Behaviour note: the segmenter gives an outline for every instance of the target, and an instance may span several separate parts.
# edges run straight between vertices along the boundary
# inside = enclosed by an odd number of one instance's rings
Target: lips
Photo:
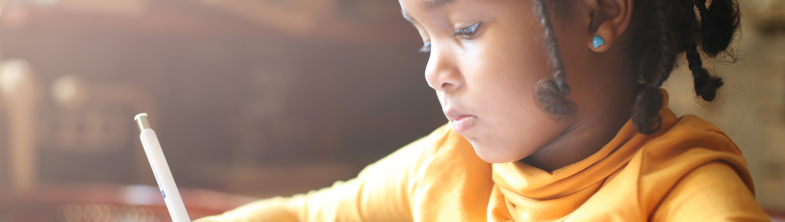
[[[459,112],[454,110],[445,111],[445,115],[452,121],[453,130],[458,133],[464,132],[470,129],[474,125],[477,118],[476,116]]]

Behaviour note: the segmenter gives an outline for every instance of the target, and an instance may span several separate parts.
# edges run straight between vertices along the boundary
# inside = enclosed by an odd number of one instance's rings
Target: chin
[[[494,146],[479,144],[473,141],[470,141],[473,147],[476,154],[484,161],[490,163],[504,163],[517,161],[526,157],[526,156],[519,157],[520,154],[509,152],[515,150],[510,147]]]

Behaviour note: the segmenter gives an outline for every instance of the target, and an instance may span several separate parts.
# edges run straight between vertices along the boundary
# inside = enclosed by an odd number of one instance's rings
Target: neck
[[[536,152],[521,161],[548,172],[552,172],[558,169],[580,161],[587,158],[601,149],[612,140],[628,120],[627,118],[616,118],[612,121],[587,121],[575,124],[558,137]],[[631,116],[628,114],[622,114],[622,116]]]

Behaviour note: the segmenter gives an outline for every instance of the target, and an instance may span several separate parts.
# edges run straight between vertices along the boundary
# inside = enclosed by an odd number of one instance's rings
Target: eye
[[[427,42],[425,42],[419,51],[421,53],[429,53],[431,50],[431,42],[429,41]]]
[[[470,39],[474,38],[474,35],[478,27],[479,27],[480,23],[476,23],[472,25],[467,27],[455,30],[453,36],[459,36],[462,38],[466,39]]]

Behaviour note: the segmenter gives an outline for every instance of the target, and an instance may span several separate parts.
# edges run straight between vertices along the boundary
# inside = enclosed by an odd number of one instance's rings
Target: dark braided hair
[[[538,81],[535,87],[536,93],[536,98],[540,107],[551,114],[554,119],[566,119],[572,116],[576,108],[575,103],[564,98],[570,93],[570,88],[566,82],[566,77],[563,64],[561,59],[560,52],[547,8],[543,2],[539,0],[535,0],[533,8],[540,15],[539,18],[541,25],[544,29],[544,40],[548,54],[550,63],[554,72],[552,77],[544,80]]]
[[[627,45],[632,64],[632,73],[637,80],[637,94],[632,110],[632,120],[636,129],[643,134],[653,134],[661,128],[662,122],[659,112],[663,105],[663,97],[658,90],[668,78],[674,67],[678,55],[685,52],[694,80],[695,94],[706,101],[714,101],[717,91],[723,84],[722,79],[712,75],[703,66],[700,50],[707,57],[714,57],[727,50],[739,25],[739,14],[737,0],[713,0],[708,8],[705,0],[636,0],[634,6],[632,37],[633,41]],[[568,0],[533,0],[533,9],[538,16],[544,31],[544,39],[550,62],[554,70],[553,77],[539,81],[536,86],[536,98],[540,107],[551,114],[557,120],[571,117],[576,108],[574,103],[565,98],[570,92],[553,29],[550,20],[547,4],[552,1],[570,1]]]

